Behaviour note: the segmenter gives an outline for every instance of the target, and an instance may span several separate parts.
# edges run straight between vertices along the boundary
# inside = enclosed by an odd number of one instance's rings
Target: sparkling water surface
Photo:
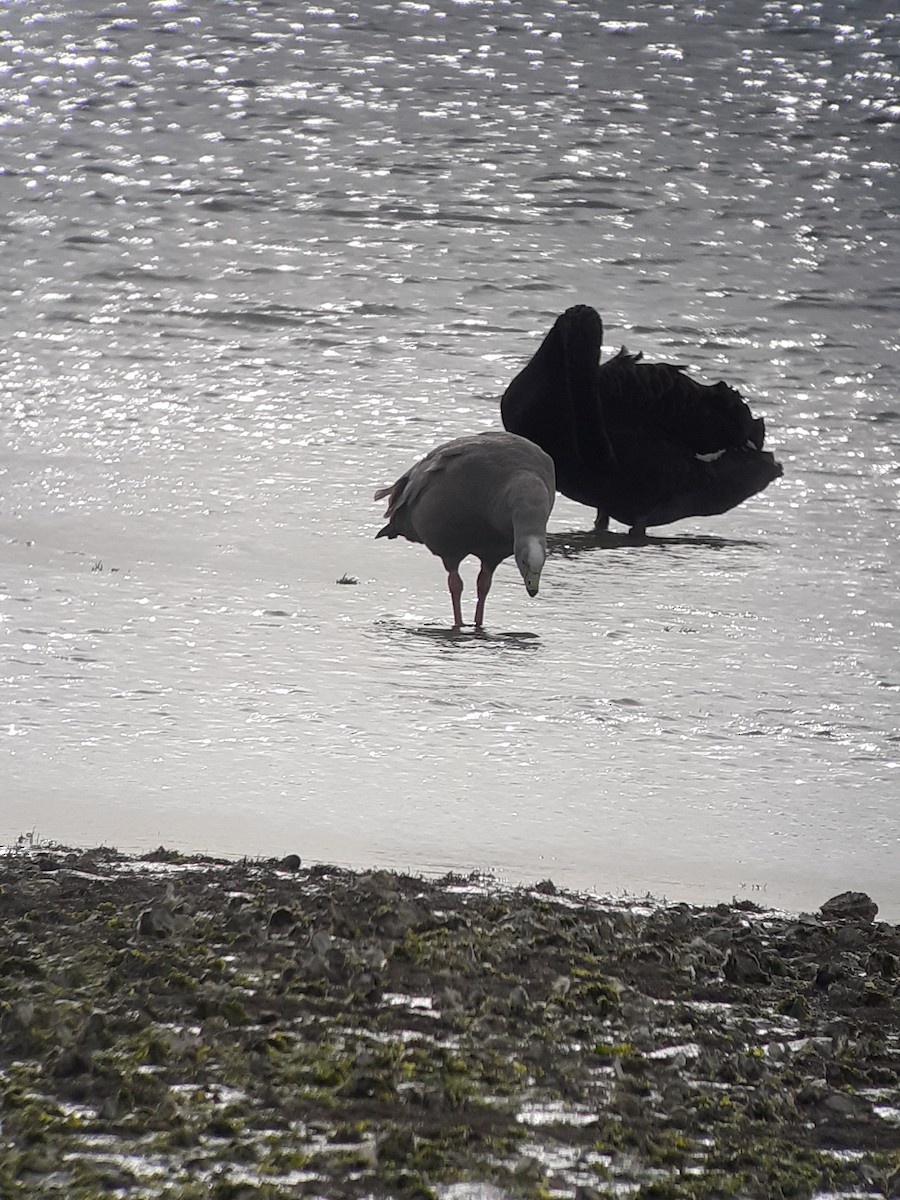
[[[505,878],[706,901],[741,896],[796,909],[848,888],[869,890],[887,917],[900,918],[900,690],[898,568],[897,20],[879,3],[466,2],[295,5],[225,0],[55,4],[0,3],[0,546],[0,660],[3,670],[0,842],[28,832],[65,842],[328,860],[422,871],[492,869]],[[452,633],[443,569],[422,547],[374,540],[382,510],[371,494],[443,439],[499,426],[498,397],[561,310],[590,302],[603,314],[608,341],[737,385],[764,418],[785,478],[728,515],[660,528],[646,547],[589,536],[592,512],[559,498],[540,597],[529,600],[510,562],[498,570],[483,637]],[[463,606],[475,603],[472,563]]]

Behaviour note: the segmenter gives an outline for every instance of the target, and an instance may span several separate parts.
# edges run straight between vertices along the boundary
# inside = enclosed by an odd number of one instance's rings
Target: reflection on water
[[[569,557],[586,552],[624,548],[653,547],[663,550],[681,547],[700,547],[711,550],[724,550],[737,547],[761,548],[763,543],[747,539],[737,539],[703,535],[670,534],[658,536],[651,534],[640,537],[631,537],[628,532],[589,530],[549,533],[547,541],[549,553]]]
[[[375,632],[385,632],[392,638],[423,638],[432,640],[435,644],[451,651],[468,646],[491,647],[497,643],[503,648],[533,649],[532,641],[538,639],[539,635],[530,631],[512,631],[502,632],[485,628],[476,629],[472,625],[461,628],[450,626],[419,626],[411,627],[396,621],[383,620],[375,623]]]
[[[598,6],[334,4],[326,8],[152,5],[147,13],[34,3],[5,12],[0,309],[0,541],[0,656],[5,670],[0,838],[30,830],[63,840],[303,857],[424,869],[483,867],[580,886],[716,899],[734,892],[798,907],[859,886],[900,916],[896,885],[898,466],[896,289],[883,270],[895,249],[895,17],[872,5],[727,2],[683,11],[629,0]],[[739,387],[765,422],[786,477],[730,515],[659,530],[639,546],[620,532],[590,533],[594,513],[559,499],[540,596],[529,601],[510,562],[496,572],[484,635],[451,629],[444,571],[421,547],[375,545],[381,510],[370,495],[436,443],[498,424],[498,397],[559,311],[579,301],[599,308],[612,350],[620,343]]]

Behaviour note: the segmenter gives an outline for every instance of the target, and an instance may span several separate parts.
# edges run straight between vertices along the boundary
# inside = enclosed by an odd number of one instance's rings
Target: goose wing
[[[471,442],[471,438],[462,438],[435,448],[415,464],[392,484],[378,490],[374,493],[374,500],[388,498],[388,505],[384,515],[387,522],[375,537],[395,538],[400,535],[414,542],[421,541],[413,521],[413,513],[417,501],[454,460],[465,453]]]

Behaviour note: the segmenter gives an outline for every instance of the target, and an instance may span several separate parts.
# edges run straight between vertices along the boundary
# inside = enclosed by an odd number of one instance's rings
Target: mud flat
[[[0,857],[0,1196],[96,1200],[101,1196],[264,1200],[286,1197],[437,1197],[441,1200],[501,1200],[505,1197],[751,1198],[900,1196],[900,927],[878,922],[873,901],[850,892],[804,917],[766,911],[744,902],[705,907],[610,901],[558,891],[549,881],[531,889],[509,889],[483,877],[428,879],[273,861],[220,862],[159,851],[138,860],[108,849],[19,848]]]

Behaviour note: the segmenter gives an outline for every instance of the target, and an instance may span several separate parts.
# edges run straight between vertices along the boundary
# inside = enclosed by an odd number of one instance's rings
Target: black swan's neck
[[[602,347],[602,324],[598,314],[585,305],[585,309],[570,310],[565,316],[571,318],[564,328],[564,351],[563,355],[567,401],[565,406],[568,425],[567,433],[575,456],[595,469],[599,462],[601,470],[615,467],[615,457],[604,422],[599,372],[599,359]]]

